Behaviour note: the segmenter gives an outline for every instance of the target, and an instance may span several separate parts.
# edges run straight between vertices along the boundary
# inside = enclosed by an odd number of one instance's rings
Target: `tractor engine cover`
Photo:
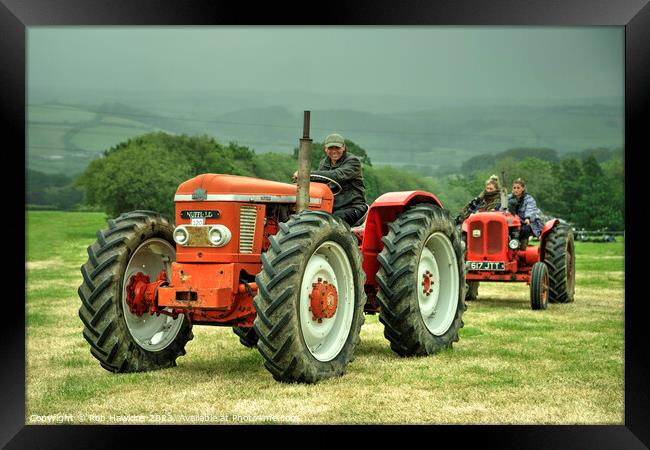
[[[296,203],[297,185],[241,176],[218,174],[203,174],[184,182],[178,187],[175,197],[175,202],[217,202],[272,203]],[[331,212],[333,204],[333,195],[331,191],[324,183],[311,183],[310,184],[310,208],[324,210]]]
[[[498,261],[505,262],[510,260],[508,244],[509,240],[508,225],[509,227],[508,218],[503,213],[495,212],[484,212],[479,214],[475,214],[471,216],[464,222],[463,226],[467,233],[467,252],[466,257],[467,261]]]
[[[265,246],[265,238],[264,233],[267,220],[267,207],[285,205],[291,208],[296,203],[297,185],[239,176],[218,174],[203,174],[182,183],[178,188],[175,195],[176,208],[175,221],[178,229],[188,237],[183,243],[177,241],[176,261],[191,263],[237,263],[260,264],[260,258]],[[310,209],[331,212],[333,205],[333,192],[323,183],[310,183]],[[220,242],[210,242],[211,232],[218,228],[218,234],[227,236]],[[253,267],[245,268],[251,273],[257,273]]]

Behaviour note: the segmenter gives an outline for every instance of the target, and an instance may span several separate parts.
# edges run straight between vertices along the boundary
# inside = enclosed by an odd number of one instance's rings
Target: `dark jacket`
[[[341,185],[342,191],[334,197],[334,210],[351,207],[357,207],[363,210],[366,208],[365,191],[360,160],[357,156],[349,154],[347,149],[334,166],[328,156],[320,161],[318,170],[312,171],[312,174],[325,176],[334,180]]]

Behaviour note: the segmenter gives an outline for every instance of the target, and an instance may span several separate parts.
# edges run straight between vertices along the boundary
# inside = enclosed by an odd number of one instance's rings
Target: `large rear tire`
[[[257,315],[253,326],[259,340],[256,346],[265,360],[265,366],[277,381],[314,383],[322,379],[343,375],[359,342],[360,328],[364,321],[363,310],[366,300],[364,289],[365,277],[362,267],[362,258],[355,238],[343,222],[330,214],[318,211],[305,211],[291,217],[289,221],[279,224],[279,232],[269,238],[270,248],[262,256],[262,269],[256,278],[258,292],[254,300]],[[325,317],[313,311],[312,294],[316,299],[319,294],[313,294],[319,287],[328,294],[321,298],[336,304],[333,316]]]
[[[379,319],[384,325],[384,335],[390,342],[391,349],[401,356],[430,355],[451,347],[459,338],[459,330],[463,326],[462,315],[466,308],[464,300],[466,288],[464,258],[460,235],[449,212],[435,205],[421,204],[401,213],[396,220],[388,225],[389,233],[381,239],[385,246],[378,256],[379,268],[376,279],[380,288],[377,297],[381,307]]]
[[[79,310],[79,316],[84,325],[83,336],[90,345],[91,354],[100,362],[101,366],[112,372],[131,372],[146,371],[175,366],[177,357],[185,354],[185,345],[193,336],[190,324],[184,315],[179,315],[176,319],[162,314],[157,316],[146,313],[139,317],[131,312],[126,302],[126,287],[130,278],[138,272],[144,273],[153,281],[165,266],[163,259],[175,260],[175,245],[172,237],[173,227],[167,219],[153,211],[133,211],[108,222],[108,229],[97,232],[97,241],[88,248],[89,259],[81,268],[83,280],[78,292],[82,304]]]
[[[549,278],[549,301],[552,303],[568,303],[574,301],[575,289],[575,245],[572,230],[565,224],[558,224],[548,234],[545,246],[544,255],[544,262],[548,266]]]

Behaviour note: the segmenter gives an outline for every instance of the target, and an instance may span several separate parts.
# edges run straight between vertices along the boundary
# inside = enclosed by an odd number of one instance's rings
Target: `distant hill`
[[[80,93],[62,103],[63,96],[39,92],[31,95],[28,110],[28,164],[30,168],[48,173],[76,174],[82,171],[91,159],[100,155],[102,151],[130,137],[156,130],[178,133],[213,135],[218,142],[236,141],[260,153],[269,152],[291,153],[302,135],[302,109],[311,109],[311,137],[318,142],[331,132],[338,132],[365,148],[375,165],[409,166],[433,173],[443,167],[452,170],[473,156],[500,152],[517,147],[542,147],[556,150],[559,156],[589,148],[622,148],[624,112],[622,99],[610,98],[556,101],[550,100],[494,102],[468,99],[399,98],[392,96],[357,96],[289,93],[285,95],[252,93],[215,93],[171,93],[154,97],[149,93],[101,95],[94,104]]]

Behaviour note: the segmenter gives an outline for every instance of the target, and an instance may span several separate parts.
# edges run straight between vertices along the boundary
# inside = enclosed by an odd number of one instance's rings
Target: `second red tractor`
[[[468,288],[466,300],[476,300],[478,293],[478,286],[481,281],[499,282],[525,282],[530,285],[530,301],[532,310],[546,309],[549,302],[554,303],[566,303],[574,301],[575,287],[575,250],[572,229],[558,219],[553,219],[546,222],[539,237],[539,245],[522,244],[519,239],[521,224],[520,218],[506,210],[499,211],[480,211],[472,215],[462,223],[462,238],[466,247],[466,259]]]

